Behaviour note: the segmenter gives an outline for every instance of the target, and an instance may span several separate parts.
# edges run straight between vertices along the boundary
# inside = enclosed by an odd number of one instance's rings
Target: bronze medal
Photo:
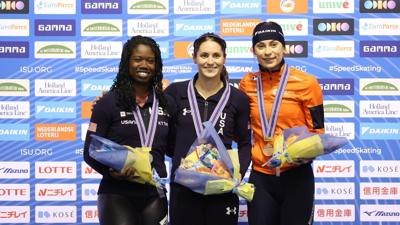
[[[263,153],[264,155],[269,157],[272,156],[274,149],[272,144],[270,143],[266,143],[263,148],[262,151],[263,149]]]

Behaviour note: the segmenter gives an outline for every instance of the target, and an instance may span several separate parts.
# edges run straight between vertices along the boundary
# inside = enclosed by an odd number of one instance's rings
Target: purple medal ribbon
[[[276,125],[280,107],[282,102],[284,91],[289,78],[289,65],[285,65],[282,77],[281,77],[278,89],[276,94],[271,112],[271,116],[269,122],[265,110],[263,91],[261,73],[258,74],[257,79],[257,93],[259,108],[259,112],[261,119],[262,130],[264,138],[264,140],[269,140],[273,137]]]
[[[138,129],[140,137],[142,147],[151,147],[153,142],[157,124],[158,114],[158,101],[155,96],[154,89],[153,91],[153,102],[151,110],[149,123],[147,133],[146,131],[143,119],[140,112],[139,106],[136,106],[136,110],[133,111],[134,117],[137,124]]]
[[[194,88],[193,79],[191,79],[188,86],[187,93],[189,98],[189,102],[191,110],[191,113],[195,128],[197,136],[199,137],[203,137],[204,133],[203,133],[205,129],[203,127],[197,102],[195,93]],[[220,100],[214,110],[209,120],[214,127],[219,117],[226,105],[229,99],[230,90],[230,86],[227,81],[225,84],[226,87],[222,95]]]

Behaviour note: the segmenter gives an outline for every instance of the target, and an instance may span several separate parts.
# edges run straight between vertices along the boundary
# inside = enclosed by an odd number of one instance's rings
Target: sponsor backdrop
[[[317,224],[400,224],[400,80],[400,0],[149,0],[0,0],[0,220],[0,224],[15,223],[61,223],[76,224],[97,223],[96,193],[100,176],[82,161],[83,142],[90,116],[90,101],[104,90],[108,90],[116,74],[123,43],[131,36],[139,34],[154,37],[160,45],[164,62],[165,84],[192,77],[196,69],[190,58],[194,38],[205,32],[215,32],[226,38],[228,47],[227,66],[232,84],[237,87],[239,79],[247,72],[257,71],[257,63],[251,52],[251,30],[259,21],[272,20],[281,24],[287,39],[287,62],[299,69],[315,75],[320,81],[325,100],[326,133],[349,138],[352,144],[314,162],[316,180],[314,217]],[[242,201],[238,212],[241,223],[247,224],[246,202]]]

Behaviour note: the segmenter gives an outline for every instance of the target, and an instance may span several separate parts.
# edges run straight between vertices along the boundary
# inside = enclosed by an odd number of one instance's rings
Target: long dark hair
[[[193,48],[194,48],[193,53],[193,57],[197,57],[196,56],[199,50],[200,45],[205,42],[209,40],[213,41],[220,45],[221,49],[222,49],[224,58],[226,58],[226,41],[216,34],[212,33],[208,32],[210,33],[205,33],[199,37],[194,41]],[[221,73],[221,80],[223,80],[224,81],[229,79],[228,73],[225,66],[223,66]]]
[[[112,86],[110,90],[118,92],[119,102],[122,108],[127,111],[133,111],[136,107],[135,80],[130,76],[129,69],[129,61],[133,50],[139,45],[144,45],[149,46],[152,50],[155,56],[155,74],[150,82],[156,93],[156,97],[159,101],[160,106],[164,108],[168,105],[162,90],[162,81],[163,77],[162,68],[163,66],[159,46],[156,41],[151,38],[138,35],[139,36],[134,36],[124,44],[121,56],[121,60],[119,66],[119,70]]]

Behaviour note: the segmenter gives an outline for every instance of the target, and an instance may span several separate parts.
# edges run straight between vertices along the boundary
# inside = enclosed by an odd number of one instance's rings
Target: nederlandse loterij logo
[[[75,36],[76,32],[75,24],[75,20],[53,20],[39,19],[34,21],[35,33],[36,36]]]
[[[313,12],[316,14],[323,14],[321,13],[327,14],[331,14],[336,13],[340,14],[345,13],[354,13],[354,0],[313,0]]]
[[[29,0],[5,0],[0,1],[0,14],[28,14],[29,12]]]
[[[354,35],[354,20],[352,19],[314,19],[313,22],[314,29],[313,30],[314,35]]]
[[[287,57],[294,58],[307,57],[308,55],[308,42],[306,41],[285,41],[286,54],[284,55]]]
[[[399,13],[400,11],[400,2],[396,0],[360,0],[360,12],[363,13]]]
[[[122,36],[122,20],[81,20],[81,35],[84,36]]]
[[[129,0],[128,3],[128,14],[168,14],[169,12],[169,0]]]
[[[81,8],[82,14],[121,14],[122,12],[122,0],[82,0],[81,3]]]
[[[400,41],[360,41],[360,57],[400,57]]]
[[[221,19],[220,22],[220,31],[222,36],[250,36],[252,35],[252,31],[257,24],[261,22],[261,20],[257,19]]]

